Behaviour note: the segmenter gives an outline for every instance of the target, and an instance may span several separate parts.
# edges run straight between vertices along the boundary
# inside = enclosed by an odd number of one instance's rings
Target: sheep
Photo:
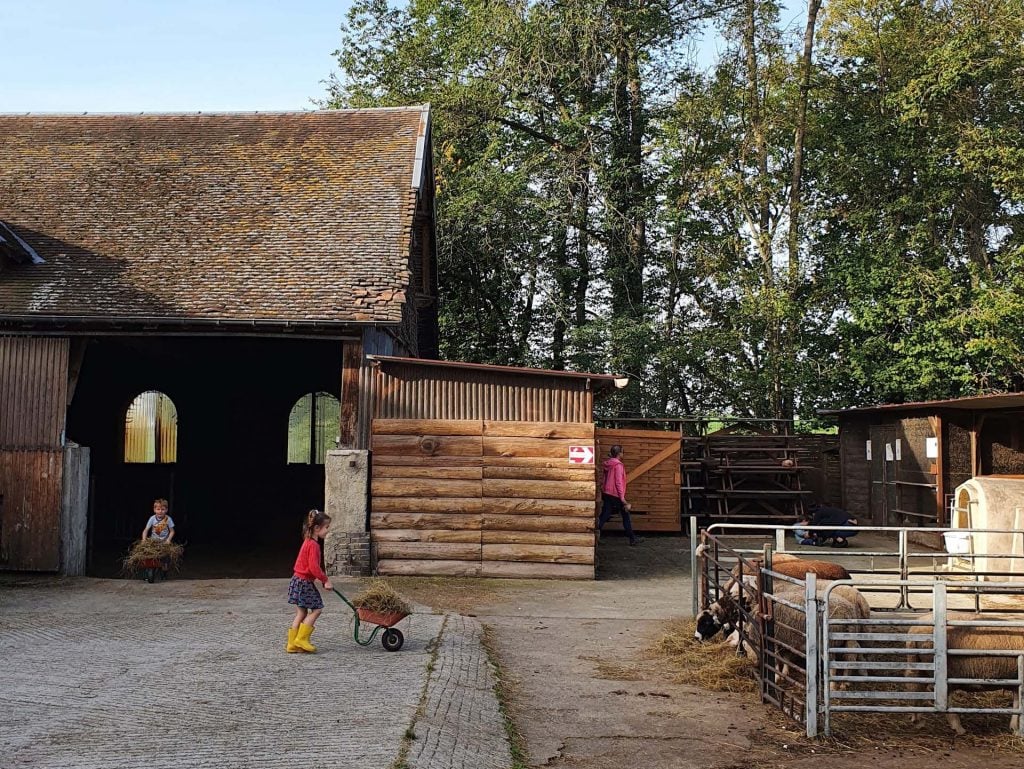
[[[1013,656],[969,656],[947,655],[947,678],[1006,680],[1006,684],[949,685],[949,691],[1005,690],[1012,692],[1014,709],[1020,709],[1020,693],[1016,682],[1018,674],[1018,659]],[[1024,627],[988,627],[946,626],[947,649],[1011,650],[1024,652]],[[908,640],[905,645],[910,652],[909,662],[930,662],[932,656],[913,652],[913,650],[930,649],[933,642]],[[1020,617],[957,613],[949,613],[946,619],[971,621],[1016,620]],[[934,614],[922,615],[922,624],[909,629],[908,633],[932,635],[934,631]],[[957,735],[965,735],[959,713],[946,713],[947,722]],[[1009,729],[1015,733],[1019,730],[1018,715],[1012,715]],[[907,669],[906,676],[911,678],[925,675],[929,672]],[[929,685],[910,683],[910,691],[926,691]],[[911,714],[911,724],[918,723],[920,714]]]
[[[805,643],[804,631],[806,619],[804,612],[796,610],[781,602],[776,602],[772,605],[775,623],[774,639],[780,643],[777,652],[783,664],[781,673],[788,677],[790,662],[795,662],[794,653],[788,647],[803,651]],[[851,585],[837,585],[829,593],[827,617],[831,620],[849,620],[844,626],[844,632],[856,632],[860,629],[859,620],[870,619],[871,615],[870,605],[858,589]],[[798,605],[803,603],[805,594],[803,586],[781,583],[775,588],[775,595]],[[822,581],[816,585],[817,598],[822,601],[831,582]],[[840,643],[851,651],[861,648],[855,640],[847,640]],[[856,652],[851,652],[848,659],[856,660]],[[838,688],[834,681],[832,688]]]
[[[771,570],[780,574],[787,576],[799,578],[809,573],[813,573],[823,580],[841,580],[850,578],[849,572],[842,566],[830,561],[800,558],[783,553],[773,555]],[[761,569],[762,559],[755,559],[756,568]],[[733,580],[737,575],[737,568],[733,569]]]

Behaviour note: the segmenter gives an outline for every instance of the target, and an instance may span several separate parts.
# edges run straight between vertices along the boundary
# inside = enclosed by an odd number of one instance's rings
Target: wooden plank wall
[[[376,420],[372,427],[371,534],[380,574],[520,577],[594,579],[594,466],[570,465],[568,455],[570,445],[594,446],[594,429],[591,424],[464,420]]]
[[[627,473],[627,499],[632,505],[631,520],[634,531],[675,532],[681,531],[680,496],[680,444],[681,436],[679,432],[620,429],[598,429],[596,433],[598,480],[602,478],[600,467],[612,445],[618,444],[623,447],[623,457]],[[605,529],[622,530],[621,518],[615,517],[606,525]]]

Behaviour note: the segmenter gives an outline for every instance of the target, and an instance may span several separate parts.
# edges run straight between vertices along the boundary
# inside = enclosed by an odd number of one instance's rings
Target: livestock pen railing
[[[707,605],[705,586],[717,584],[722,571],[716,563],[710,563],[711,573],[706,580],[701,576],[709,567],[707,560],[702,566],[697,550],[704,543],[704,552],[713,547],[733,558],[760,558],[766,550],[834,561],[844,566],[851,575],[863,574],[893,579],[871,592],[897,594],[895,606],[873,607],[883,611],[913,610],[915,594],[930,594],[929,578],[948,580],[961,577],[965,580],[959,593],[972,596],[973,609],[980,611],[983,596],[1001,593],[1003,582],[989,580],[1024,580],[1024,573],[1014,568],[1024,560],[1020,552],[984,552],[971,545],[966,552],[946,552],[913,544],[911,535],[917,533],[928,535],[955,533],[972,543],[976,534],[1002,534],[1019,537],[1024,545],[1024,530],[1007,529],[852,526],[842,528],[851,534],[863,532],[878,533],[892,539],[893,546],[877,546],[870,549],[797,547],[789,534],[797,529],[815,531],[835,531],[837,526],[801,526],[730,524],[717,523],[699,531],[695,518],[691,519],[690,540],[691,545],[692,609],[695,614]],[[976,563],[1009,563],[1008,569],[975,568]],[[971,580],[985,581],[981,588],[970,588]]]
[[[820,677],[808,676],[805,696],[807,736],[818,734],[818,714],[822,716],[824,734],[831,735],[833,715],[841,713],[938,713],[952,715],[990,713],[1016,717],[1016,733],[1024,737],[1024,623],[1001,611],[968,615],[950,614],[946,582],[931,582],[932,612],[908,617],[874,617],[854,623],[829,618],[827,610],[834,590],[840,585],[851,585],[870,592],[883,583],[867,580],[847,580],[830,583],[819,601],[811,599],[811,585],[817,581],[812,573],[807,580],[807,613],[821,614],[813,632],[808,622],[807,655],[820,648]],[[966,688],[1000,689],[1012,692],[1013,705],[1008,707],[989,704],[953,705],[951,691]],[[951,634],[954,638],[987,638],[980,648],[950,643]],[[976,582],[971,585],[983,590],[989,583]],[[1024,598],[1024,585],[1015,587],[1018,595]]]
[[[898,566],[872,574],[868,569],[847,568],[849,572],[867,572],[856,579],[822,583],[813,573],[801,580],[775,572],[771,568],[774,552],[769,542],[760,549],[733,547],[741,537],[729,537],[705,531],[701,536],[702,548],[693,547],[695,607],[702,608],[730,597],[736,613],[736,651],[749,653],[758,658],[762,701],[772,704],[805,726],[808,736],[816,736],[822,727],[830,734],[833,714],[862,712],[929,713],[1000,713],[1021,715],[1024,699],[1024,650],[999,649],[970,653],[969,657],[1015,657],[1013,680],[1001,674],[998,688],[1017,688],[1014,707],[953,707],[948,691],[973,683],[971,678],[949,675],[948,659],[965,656],[965,651],[948,649],[946,628],[1011,628],[1024,638],[1024,622],[1013,621],[1013,613],[1024,611],[1024,584],[986,582],[977,579],[963,580],[937,568],[913,574],[915,579],[898,579],[899,569],[907,567],[915,553],[909,550],[875,551],[874,555],[895,558]],[[867,593],[897,593],[900,605],[882,608],[870,617],[829,616],[827,608],[837,585],[853,585]],[[1002,605],[997,611],[1010,619],[976,616],[966,620],[947,616],[950,594],[976,612],[994,611],[982,605],[981,597],[998,594],[1018,596],[1017,607]],[[909,613],[910,597],[926,594],[934,618],[896,615]],[[946,554],[931,552],[926,557],[946,559]],[[826,551],[828,556],[847,555],[846,551]],[[1024,730],[1024,718],[1018,718],[1018,731]],[[921,648],[907,649],[908,642]]]

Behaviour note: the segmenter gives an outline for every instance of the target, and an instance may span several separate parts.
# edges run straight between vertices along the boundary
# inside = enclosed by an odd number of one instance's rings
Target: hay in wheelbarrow
[[[150,568],[153,562],[167,562],[169,569],[175,570],[179,568],[183,552],[183,547],[172,542],[168,543],[150,538],[136,542],[122,562],[122,571],[125,575],[132,576],[146,568]]]
[[[397,614],[407,615],[412,611],[409,605],[384,579],[374,579],[366,589],[352,599],[352,604],[358,609],[363,609],[369,612],[382,615]]]

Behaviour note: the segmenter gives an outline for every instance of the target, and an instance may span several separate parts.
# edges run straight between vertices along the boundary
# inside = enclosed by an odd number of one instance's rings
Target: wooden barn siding
[[[374,419],[372,432],[371,535],[379,574],[449,575],[594,579],[594,467],[568,464],[569,445],[595,446],[593,424],[481,420],[420,419],[412,420]]]
[[[0,450],[9,448],[30,449],[52,449],[61,447],[65,422],[68,370],[68,339],[53,337],[7,337],[0,337]]]
[[[866,421],[854,419],[846,419],[840,425],[840,448],[842,471],[842,506],[854,516],[866,521],[870,520],[871,470],[872,463],[866,459],[866,444],[869,439],[869,427]]]
[[[592,423],[593,393],[588,387],[585,379],[521,375],[450,368],[390,363],[376,369],[377,375],[372,385],[374,393],[374,419],[417,419],[515,421],[542,423]]]
[[[627,483],[627,499],[632,506],[631,521],[634,531],[648,531],[677,532],[681,530],[680,491],[680,457],[678,449],[634,480]],[[608,457],[608,451],[612,445],[620,444],[623,448],[627,477],[657,455],[681,440],[681,433],[664,431],[636,430],[612,430],[598,429],[595,435],[597,450],[597,479],[602,479],[601,463]],[[604,528],[615,530],[623,530],[621,519],[617,515]],[[601,497],[598,493],[597,508],[601,508]]]
[[[63,442],[67,399],[69,343],[67,338],[0,336],[0,569],[39,571],[56,571],[60,566]]]
[[[0,450],[0,569],[35,571],[57,571],[60,566],[60,551],[63,451],[59,449],[47,450],[14,450]]]

